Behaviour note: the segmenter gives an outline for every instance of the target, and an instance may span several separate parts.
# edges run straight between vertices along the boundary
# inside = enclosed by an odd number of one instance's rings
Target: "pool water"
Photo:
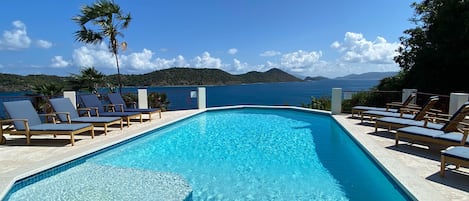
[[[92,182],[87,184],[85,178],[96,177],[103,174],[103,168],[118,174],[120,169],[126,169],[126,175],[135,175],[126,179],[131,180],[150,177],[151,172],[168,172],[180,175],[188,181],[193,191],[193,200],[394,200],[408,200],[409,198],[363,151],[329,115],[290,109],[245,108],[211,111],[200,114],[177,123],[148,133],[144,136],[91,157],[84,162],[67,170],[35,182],[9,194],[9,200],[22,200],[41,193],[40,200],[78,200],[90,196],[94,199],[108,200],[125,199],[125,192],[121,195],[92,191],[93,179],[88,179]],[[107,175],[103,178],[111,185],[114,180],[122,180],[117,176]],[[151,189],[144,185],[131,185],[150,195]],[[88,190],[82,190],[73,183],[79,181]],[[129,185],[119,185],[111,188],[122,188],[123,193]]]

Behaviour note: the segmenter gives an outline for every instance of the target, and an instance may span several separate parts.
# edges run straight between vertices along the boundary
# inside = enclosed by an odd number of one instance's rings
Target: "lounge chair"
[[[142,113],[138,112],[109,112],[104,109],[108,108],[103,105],[96,95],[92,94],[89,94],[85,95],[81,95],[80,98],[85,108],[89,108],[91,116],[106,117],[119,117],[123,118],[126,122],[128,128],[130,125],[130,120],[134,118],[139,118],[141,123],[143,122],[142,115]]]
[[[402,138],[410,139],[412,141],[425,142],[437,144],[446,146],[465,145],[469,145],[469,141],[467,141],[467,136],[469,133],[469,129],[467,129],[468,124],[463,121],[469,113],[469,102],[467,102],[462,106],[461,106],[455,114],[451,118],[447,123],[445,123],[441,129],[435,129],[423,127],[416,126],[412,126],[400,128],[396,130],[395,141],[396,147],[399,143],[399,140]]]
[[[4,120],[0,121],[1,132],[2,138],[4,138],[3,134],[7,133],[11,135],[26,135],[27,144],[29,145],[31,140],[31,136],[34,135],[51,134],[55,136],[58,135],[70,135],[70,141],[72,146],[75,144],[74,135],[82,133],[89,131],[91,132],[91,137],[94,138],[94,129],[93,125],[88,123],[72,124],[58,124],[42,123],[39,115],[38,115],[31,102],[27,100],[22,101],[4,102],[3,104],[7,114],[8,114],[11,119]],[[9,124],[5,127],[4,126],[5,124]]]
[[[404,102],[391,102],[386,104],[386,108],[379,107],[361,106],[356,106],[352,107],[352,118],[356,112],[360,116],[362,112],[367,111],[373,110],[378,111],[397,112],[399,112],[399,108],[404,107],[411,105],[417,109],[418,109],[418,106],[413,104],[411,104],[412,100],[415,99],[416,95],[415,93],[411,93],[406,99]]]
[[[451,119],[456,120],[462,121],[458,119],[465,117],[465,113],[463,113],[465,107],[469,107],[465,103],[448,119],[442,119],[437,117],[443,114],[435,114],[427,117],[425,113],[420,113],[416,115],[414,119],[407,119],[392,117],[384,117],[376,119],[375,124],[375,133],[379,127],[386,127],[388,130],[401,128],[411,126],[425,127],[435,129],[441,129],[446,125],[439,123],[433,123],[436,122],[451,122]]]
[[[90,123],[94,125],[92,126],[99,127],[104,127],[104,132],[107,136],[107,127],[116,124],[120,124],[121,131],[123,127],[123,122],[121,117],[91,117],[88,112],[88,117],[80,117],[77,110],[74,107],[72,103],[69,98],[56,98],[54,99],[50,99],[49,101],[55,112],[55,113],[61,122],[74,123]]]
[[[361,122],[362,120],[362,123],[366,116],[367,117],[371,120],[382,117],[391,117],[402,118],[407,119],[422,120],[426,113],[431,111],[432,112],[436,114],[441,113],[441,111],[439,110],[432,109],[435,104],[439,101],[439,97],[437,96],[433,96],[428,99],[428,100],[426,104],[419,110],[412,107],[404,107],[400,109],[399,113],[383,111],[369,110],[371,111],[365,111],[361,113]]]
[[[442,150],[441,157],[440,176],[444,177],[445,175],[446,163],[451,163],[455,165],[457,170],[461,166],[469,167],[469,147],[459,146],[452,146],[443,151]]]
[[[108,97],[110,102],[114,107],[116,111],[123,112],[139,112],[143,114],[147,114],[149,117],[149,121],[151,121],[153,112],[154,113],[158,113],[159,114],[159,118],[161,118],[161,110],[157,108],[142,109],[138,108],[128,108],[120,93],[112,93],[107,95],[109,96]]]

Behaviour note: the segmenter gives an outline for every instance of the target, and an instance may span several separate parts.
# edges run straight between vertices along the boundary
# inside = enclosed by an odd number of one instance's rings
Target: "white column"
[[[143,109],[147,109],[148,107],[148,100],[147,89],[138,89],[138,108]]]
[[[332,95],[331,106],[331,110],[332,114],[340,114],[342,109],[342,88],[332,88]]]
[[[198,109],[205,109],[206,107],[206,88],[204,87],[198,87],[197,97],[198,99]]]
[[[77,105],[76,100],[77,100],[76,96],[76,92],[74,91],[64,91],[63,94],[64,98],[69,98],[76,110]]]
[[[402,89],[402,101],[401,101],[402,103],[413,93],[417,94],[417,89]],[[417,97],[416,97],[409,103],[416,104]]]
[[[465,93],[452,93],[451,92],[450,97],[449,114],[451,115],[455,113],[459,108],[462,105],[466,102],[468,101],[469,95],[469,94]]]

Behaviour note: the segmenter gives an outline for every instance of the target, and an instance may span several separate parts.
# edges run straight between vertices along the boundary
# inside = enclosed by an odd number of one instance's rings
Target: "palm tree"
[[[81,29],[75,32],[75,37],[77,41],[92,44],[97,44],[102,42],[107,37],[109,41],[108,48],[114,54],[118,73],[117,76],[117,80],[120,93],[122,89],[118,57],[119,47],[125,50],[127,43],[123,42],[119,45],[117,38],[118,36],[123,37],[123,34],[119,31],[122,29],[126,29],[131,21],[131,17],[130,13],[124,14],[119,5],[118,5],[112,0],[97,0],[92,6],[86,5],[81,8],[81,15],[78,15],[72,18],[76,23],[78,23]],[[98,30],[94,31],[85,25],[90,24]]]
[[[71,78],[69,82],[74,90],[78,90],[84,88],[91,93],[97,93],[97,91],[98,87],[104,84],[106,80],[105,79],[105,75],[98,71],[93,67],[86,67],[88,68],[83,68],[80,72],[80,74],[71,74]]]

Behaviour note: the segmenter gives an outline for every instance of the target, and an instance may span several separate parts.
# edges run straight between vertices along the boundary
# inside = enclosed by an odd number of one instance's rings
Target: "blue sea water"
[[[206,86],[207,103],[207,107],[211,107],[233,105],[288,105],[299,106],[310,103],[312,97],[324,97],[331,96],[332,88],[341,88],[345,91],[359,91],[368,90],[378,84],[379,80],[331,80],[324,80],[308,82],[263,83],[253,84],[213,86]],[[171,103],[169,107],[170,110],[187,109],[197,108],[197,100],[190,97],[190,91],[197,91],[197,87],[148,87],[148,93],[155,92],[166,93]],[[137,93],[137,88],[126,88],[123,92]]]
[[[330,116],[301,111],[280,109],[261,109],[250,108],[206,112],[164,128],[149,132],[143,137],[89,158],[83,163],[68,170],[36,182],[9,195],[11,200],[37,199],[42,200],[66,200],[80,198],[87,200],[96,200],[97,196],[103,196],[100,192],[105,192],[111,195],[134,192],[143,192],[146,186],[133,185],[130,190],[128,185],[114,186],[93,185],[84,179],[98,169],[125,169],[139,179],[140,173],[159,172],[171,172],[183,176],[192,186],[194,200],[371,200],[405,200],[409,199],[375,163],[368,157]],[[129,178],[119,177],[96,178],[96,180],[122,183],[120,180]],[[148,192],[137,196],[155,196]],[[89,194],[91,185],[95,193]],[[123,197],[113,197],[118,201]],[[76,184],[76,181],[84,182]]]

